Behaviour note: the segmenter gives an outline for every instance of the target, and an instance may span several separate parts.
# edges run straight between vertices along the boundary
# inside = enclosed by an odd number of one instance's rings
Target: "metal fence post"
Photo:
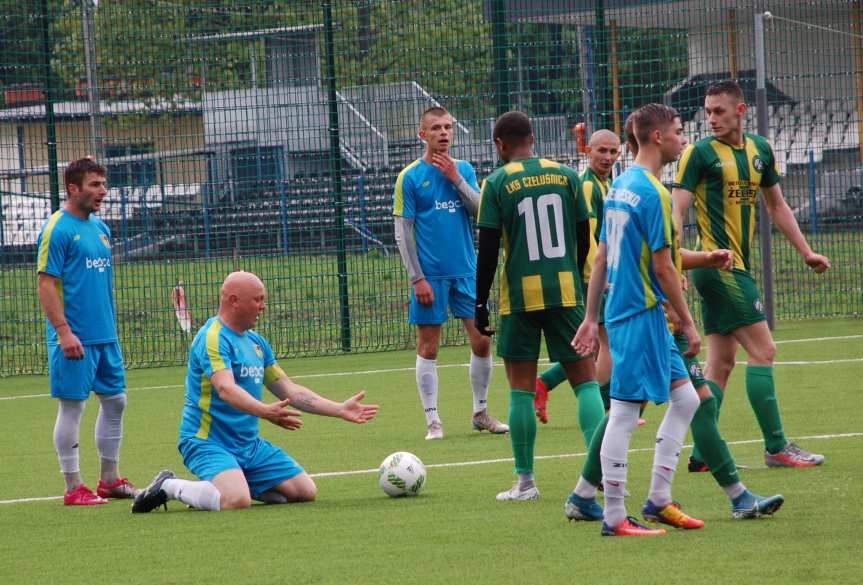
[[[814,152],[810,148],[808,155],[807,177],[808,181],[810,216],[810,223],[813,234],[818,233],[817,200],[816,166],[814,158]]]
[[[45,102],[48,161],[48,169],[51,198],[51,207],[52,213],[58,210],[60,206],[59,187],[56,124],[53,104],[54,98],[52,69],[51,65],[52,51],[52,43],[50,33],[50,25],[48,7],[48,0],[41,0],[42,35],[43,51],[43,64],[45,72]]]
[[[491,10],[491,21],[493,56],[493,72],[496,116],[500,116],[510,110],[511,105],[508,84],[507,49],[506,42],[506,8],[503,0],[493,0]]]
[[[335,218],[337,234],[337,257],[340,312],[340,338],[342,350],[348,353],[351,349],[351,329],[347,274],[342,173],[338,108],[337,100],[333,22],[331,2],[325,2],[323,6],[324,10],[326,52],[326,77],[329,120],[329,145],[331,170],[335,202]]]
[[[760,245],[762,260],[762,276],[764,296],[764,306],[767,322],[770,329],[774,328],[774,291],[771,222],[763,197],[758,209]],[[767,138],[769,131],[768,110],[766,88],[766,70],[764,28],[764,14],[760,12],[755,15],[754,30],[756,73],[756,106],[758,134]]]

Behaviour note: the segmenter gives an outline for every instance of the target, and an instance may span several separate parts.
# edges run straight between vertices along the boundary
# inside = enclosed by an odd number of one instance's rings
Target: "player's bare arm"
[[[816,253],[811,249],[782,193],[781,186],[777,184],[770,187],[761,188],[763,193],[768,212],[773,221],[804,259],[805,263],[817,273],[823,273],[831,267],[830,259],[825,256]]]
[[[697,355],[700,350],[701,339],[697,332],[682,291],[679,274],[674,265],[669,247],[664,247],[652,254],[654,271],[664,294],[673,310],[672,314],[676,317],[675,328],[685,335],[690,347],[684,355],[691,357]]]
[[[321,396],[310,389],[295,383],[288,376],[282,376],[271,383],[267,388],[278,398],[289,401],[296,409],[313,414],[341,418],[346,421],[361,424],[368,422],[375,418],[379,410],[379,405],[362,404],[362,401],[365,397],[365,391],[361,391],[343,402],[336,402]]]
[[[83,359],[85,350],[79,339],[72,331],[66,320],[63,308],[63,304],[58,292],[58,288],[60,284],[60,279],[41,271],[38,275],[38,294],[43,311],[57,333],[61,348],[66,358],[72,360],[78,360]]]
[[[710,251],[696,251],[680,248],[679,251],[681,255],[682,267],[685,271],[696,268],[712,268],[724,270],[732,270],[734,261],[734,255],[731,250],[721,249]]]
[[[283,398],[277,402],[268,404],[258,400],[236,383],[232,372],[228,368],[214,373],[211,377],[211,383],[223,401],[239,410],[266,420],[288,430],[296,430],[302,426],[301,413],[294,410],[290,410],[285,407],[292,401],[288,398]]]
[[[672,199],[673,203],[672,212],[672,219],[674,223],[674,227],[678,234],[682,234],[685,221],[688,212],[694,198],[694,194],[685,189],[676,186],[672,191]]]
[[[593,353],[598,349],[598,325],[597,321],[600,301],[607,284],[607,247],[604,242],[600,242],[595,256],[587,293],[585,317],[572,341],[573,348],[580,354],[585,355]]]

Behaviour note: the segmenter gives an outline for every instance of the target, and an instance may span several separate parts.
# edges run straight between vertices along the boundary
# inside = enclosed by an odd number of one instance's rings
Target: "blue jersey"
[[[58,278],[60,282],[58,289],[63,306],[65,318],[72,331],[84,345],[118,342],[112,286],[111,234],[108,226],[99,218],[91,214],[87,220],[83,220],[64,210],[57,210],[44,224],[38,238],[37,271]],[[54,327],[47,320],[46,337],[49,345],[55,345],[59,342]]]
[[[476,268],[476,255],[472,229],[469,217],[453,184],[435,167],[422,159],[418,159],[403,169],[399,175],[395,186],[393,215],[413,219],[418,258],[426,279],[474,277]],[[474,169],[468,162],[459,160],[455,162],[461,175],[474,190],[479,191]]]
[[[661,182],[642,166],[632,166],[614,181],[605,202],[603,223],[600,238],[607,246],[607,261],[609,289],[605,309],[605,322],[613,324],[645,311],[666,300],[654,272],[652,253],[672,245],[671,195]]]
[[[197,333],[191,345],[185,384],[186,388],[185,401],[180,432],[180,440],[193,437],[216,442],[229,450],[237,450],[257,439],[259,431],[259,418],[235,408],[221,399],[211,383],[211,377],[220,370],[231,369],[235,382],[256,399],[261,400],[264,386],[285,375],[277,363],[269,343],[260,335],[252,330],[239,334],[224,325],[218,317],[211,317]]]

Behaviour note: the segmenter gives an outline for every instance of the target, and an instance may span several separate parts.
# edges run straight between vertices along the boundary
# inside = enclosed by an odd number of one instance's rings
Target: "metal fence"
[[[765,12],[765,50],[768,133],[782,167],[784,192],[813,247],[832,257],[834,269],[822,278],[811,274],[781,234],[771,242],[777,319],[860,315],[863,310],[863,51],[860,1],[515,0],[360,0],[312,3],[289,0],[40,0],[5,3],[0,19],[0,291],[0,375],[46,371],[43,319],[36,294],[35,243],[42,224],[61,199],[63,164],[89,152],[108,166],[110,192],[101,214],[113,230],[118,323],[127,363],[132,366],[178,364],[185,359],[189,336],[180,328],[172,301],[181,285],[195,326],[217,311],[218,286],[227,271],[240,268],[258,272],[269,286],[270,304],[261,327],[280,355],[296,356],[411,348],[414,334],[406,322],[408,283],[393,243],[391,214],[393,185],[399,170],[423,152],[416,135],[419,114],[430,105],[444,105],[457,119],[454,156],[472,161],[481,180],[497,165],[489,133],[494,116],[514,108],[528,112],[534,123],[539,154],[581,168],[585,166],[569,128],[578,123],[619,132],[628,112],[649,101],[666,102],[681,110],[690,140],[709,135],[702,106],[705,87],[715,79],[738,78],[751,105],[747,128],[755,131],[755,16]],[[444,343],[464,342],[458,327],[448,327]]]

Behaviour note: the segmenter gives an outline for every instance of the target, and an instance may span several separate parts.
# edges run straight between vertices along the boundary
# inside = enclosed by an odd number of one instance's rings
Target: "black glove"
[[[493,336],[495,332],[494,330],[489,328],[489,313],[487,305],[487,302],[483,303],[480,303],[475,306],[475,326],[482,335],[489,337]]]

